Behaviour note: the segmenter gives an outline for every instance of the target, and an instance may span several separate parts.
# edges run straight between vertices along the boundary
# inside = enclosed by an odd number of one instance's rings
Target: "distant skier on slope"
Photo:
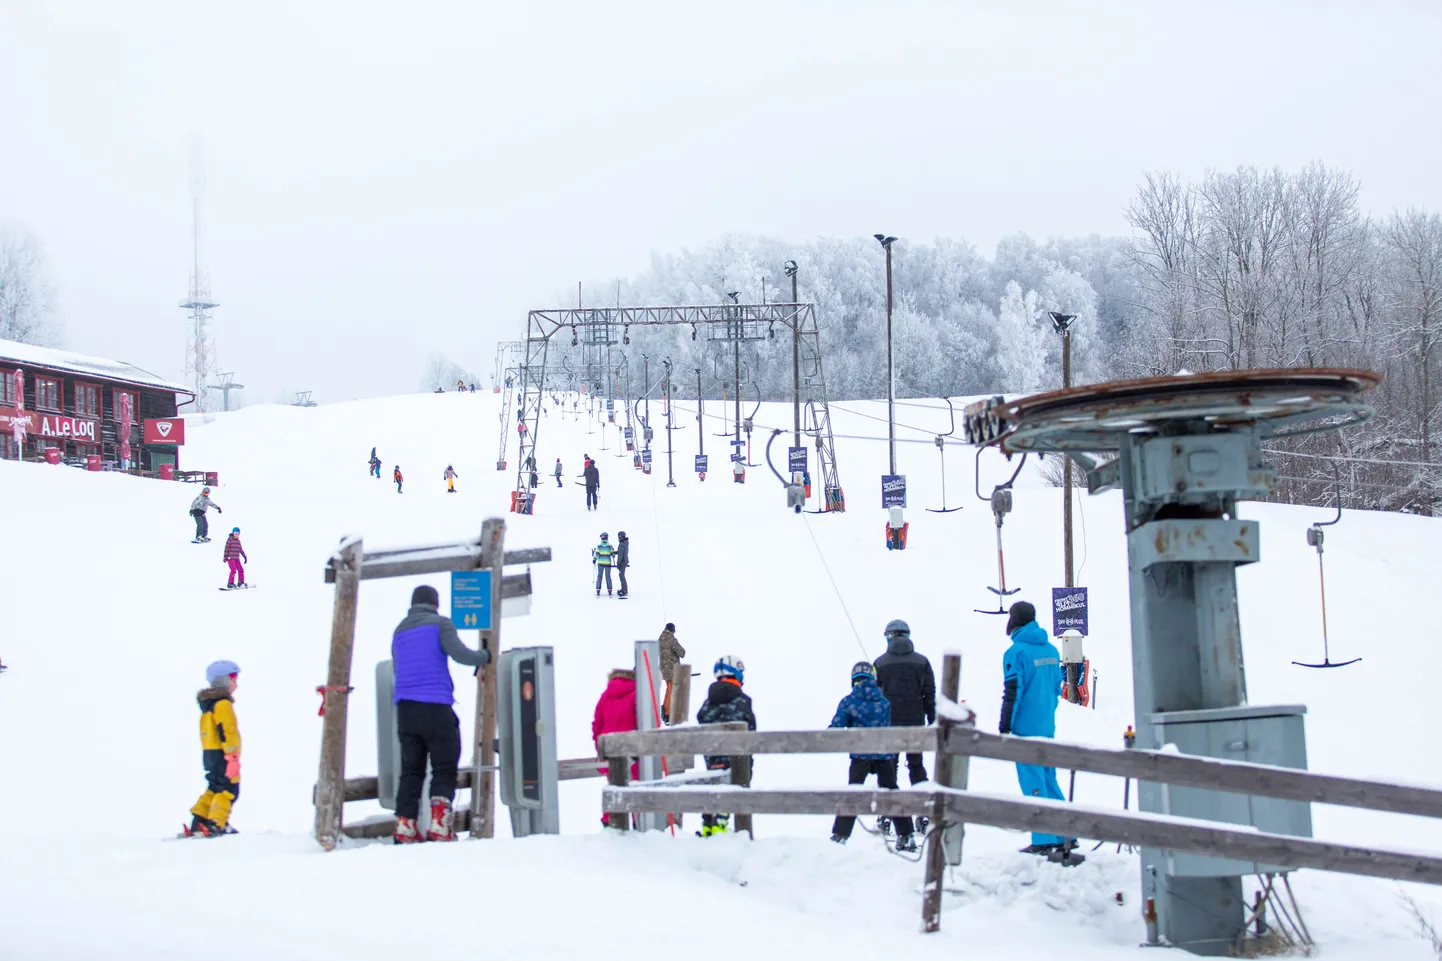
[[[560,458],[557,458],[554,470],[554,475],[558,488],[564,487],[563,486],[562,480],[563,472],[562,462]]]
[[[891,705],[891,726],[921,726],[933,724],[936,714],[936,696],[934,672],[928,659],[915,651],[907,622],[897,619],[889,622],[884,629],[889,650],[874,661],[877,683]],[[928,780],[922,753],[908,753],[907,760],[910,785],[914,786]]]
[[[869,661],[855,663],[851,671],[852,689],[839,703],[828,728],[885,728],[891,726],[891,705],[876,683],[875,669]],[[879,787],[889,790],[897,789],[897,754],[860,754],[854,753],[849,756],[848,785],[862,785],[870,775],[875,773]],[[898,816],[893,821],[897,834],[897,851],[916,851],[913,822],[911,816]],[[844,845],[851,835],[856,818],[852,815],[838,815],[834,820],[831,841]]]
[[[381,479],[381,471],[382,463],[377,455],[375,446],[373,447],[368,461],[369,467],[369,473],[377,479]]]
[[[584,474],[587,510],[598,509],[599,472],[594,462],[590,460],[588,455]]]
[[[533,489],[538,486],[538,480],[537,463],[533,453],[526,457],[525,467],[529,475],[528,479],[529,487]]]
[[[242,564],[242,559],[248,564],[248,559],[240,540],[240,531],[239,527],[234,527],[227,538],[224,548],[223,559],[229,566],[229,572],[227,588],[232,589],[238,586],[242,588],[246,586],[244,570]]]
[[[218,514],[223,514],[223,510],[217,503],[210,499],[210,487],[203,487],[201,494],[193,500],[189,512],[195,521],[196,529],[195,543],[208,542],[208,521],[206,515],[207,509],[214,508]]]
[[[660,668],[665,686],[664,700],[662,707],[663,720],[669,725],[670,722],[672,691],[672,679],[681,658],[685,657],[686,651],[676,637],[674,623],[668,622],[658,639]]]
[[[593,550],[593,564],[597,567],[596,586],[596,596],[600,596],[601,583],[604,575],[608,596],[612,593],[611,570],[615,548],[609,543],[609,536],[608,532],[601,532],[600,537],[600,542]]]
[[[745,721],[749,730],[756,730],[756,720],[751,698],[742,691],[745,665],[742,660],[729,654],[718,659],[713,668],[714,681],[709,687],[706,698],[697,713],[697,723],[702,724]],[[729,825],[729,814],[702,813],[702,829],[697,834],[703,837],[726,833]],[[728,756],[706,756],[705,760],[708,770],[730,770],[732,759]]]
[[[620,599],[628,596],[629,592],[626,575],[626,570],[630,563],[629,546],[629,539],[624,531],[618,531],[615,565],[619,579],[619,591],[617,595]]]
[[[208,787],[191,808],[192,822],[185,831],[185,835],[211,838],[234,832],[229,826],[229,818],[240,791],[241,739],[232,702],[238,681],[239,667],[232,661],[218,660],[206,668],[207,687],[198,693],[197,701],[201,711],[200,732],[203,764]]]
[[[403,477],[402,473],[398,465],[395,465],[393,472],[393,482],[396,484],[398,493],[402,493]]]
[[[455,481],[459,476],[452,466],[448,465],[442,477],[446,480],[447,486],[447,493],[455,493]]]

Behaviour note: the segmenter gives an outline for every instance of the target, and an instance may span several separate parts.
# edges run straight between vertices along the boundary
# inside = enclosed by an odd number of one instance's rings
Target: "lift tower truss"
[[[1258,523],[1238,516],[1237,502],[1268,496],[1277,477],[1263,459],[1263,440],[1336,429],[1365,421],[1373,412],[1360,398],[1382,378],[1367,371],[1290,369],[1233,371],[1096,384],[1006,401],[999,397],[969,405],[963,422],[967,442],[1011,453],[1067,453],[1084,469],[1090,493],[1122,489],[1128,549],[1136,746],[1156,750],[1171,742],[1187,753],[1306,768],[1306,753],[1301,706],[1248,706],[1235,568],[1260,560]],[[1242,875],[1287,872],[1287,867],[1145,849],[1141,850],[1142,903],[1154,902],[1161,936],[1170,944],[1203,955],[1225,955],[1242,938],[1246,922]],[[1263,831],[1311,836],[1310,806],[1144,782],[1137,787],[1141,811],[1251,825]]]
[[[793,333],[793,416],[795,429],[811,438],[816,450],[827,511],[844,510],[824,378],[821,346],[814,305],[809,303],[775,303],[648,307],[606,307],[530,310],[524,360],[517,384],[519,392],[515,405],[519,443],[517,490],[525,489],[524,463],[533,452],[539,430],[542,397],[552,387],[547,378],[556,371],[554,355],[581,347],[582,376],[593,392],[603,383],[602,372],[616,369],[607,360],[611,346],[624,339],[629,327],[690,326],[694,335],[704,328],[707,343],[769,338],[778,326]]]

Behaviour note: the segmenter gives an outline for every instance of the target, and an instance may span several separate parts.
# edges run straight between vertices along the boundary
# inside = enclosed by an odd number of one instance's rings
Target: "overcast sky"
[[[193,137],[205,144],[204,256],[218,308],[213,329],[222,369],[236,371],[251,404],[309,388],[323,401],[415,390],[427,355],[440,350],[486,376],[497,340],[522,337],[526,308],[553,305],[577,280],[638,273],[652,253],[699,245],[731,230],[804,239],[889,232],[920,242],[942,235],[968,239],[989,253],[1003,234],[1123,233],[1122,208],[1145,170],[1171,169],[1187,175],[1244,164],[1295,168],[1318,158],[1361,179],[1365,208],[1384,213],[1413,203],[1441,209],[1442,3],[1428,2],[908,2],[493,2],[421,3],[0,0],[0,221],[22,224],[44,245],[68,348],[123,359],[179,378],[187,339],[182,300],[191,264],[189,166]]]

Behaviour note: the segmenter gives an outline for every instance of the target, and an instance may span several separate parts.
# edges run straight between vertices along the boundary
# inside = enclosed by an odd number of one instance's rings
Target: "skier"
[[[563,471],[561,459],[557,458],[555,466],[554,475],[558,488],[563,487],[562,479]]]
[[[598,509],[599,471],[594,463],[587,455],[584,476],[588,510]]]
[[[617,539],[618,543],[616,549],[614,564],[617,570],[620,584],[617,596],[621,598],[627,598],[629,591],[626,576],[626,569],[629,565],[629,541],[624,531],[618,531]]]
[[[611,569],[615,550],[609,542],[609,536],[608,532],[601,532],[600,537],[600,543],[593,551],[593,564],[597,567],[596,590],[596,596],[600,597],[600,590],[603,575],[605,579],[608,597],[612,592]]]
[[[529,487],[533,489],[538,486],[538,481],[537,464],[533,453],[527,456],[525,464],[526,469],[529,473]]]
[[[394,663],[394,699],[401,755],[401,768],[396,801],[397,821],[393,838],[395,844],[455,840],[452,809],[461,751],[460,723],[453,709],[454,691],[447,658],[478,669],[490,661],[489,650],[471,650],[460,641],[452,621],[438,613],[439,595],[434,587],[422,584],[413,590],[409,612],[394,630],[391,649]],[[416,824],[428,758],[430,766],[430,829],[423,839]]]
[[[369,466],[369,473],[377,479],[380,479],[382,462],[377,455],[375,446],[371,452],[370,458],[368,462]]]
[[[662,706],[663,722],[670,724],[670,718],[672,691],[672,678],[681,658],[687,653],[675,636],[675,624],[668,622],[658,639],[660,668],[663,676],[665,687],[664,701]]]
[[[228,660],[217,660],[206,668],[207,687],[198,693],[197,701],[201,711],[200,732],[203,765],[208,787],[191,808],[192,820],[184,835],[211,838],[235,832],[229,825],[229,818],[240,791],[241,761],[241,739],[234,710],[233,699],[238,681],[239,666]]]
[[[458,380],[457,385],[457,392],[465,392],[465,384],[463,380]]]
[[[1019,600],[1010,607],[1006,630],[1012,642],[1004,656],[1004,693],[998,733],[1051,738],[1055,736],[1055,713],[1063,682],[1059,653],[1037,622],[1034,605]],[[1017,775],[1023,795],[1066,800],[1057,780],[1055,768],[1017,763]],[[1032,832],[1032,843],[1021,852],[1047,857],[1066,866],[1082,862],[1083,857],[1072,853],[1077,841],[1050,834]]]
[[[240,531],[239,527],[234,527],[228,537],[224,547],[223,558],[229,567],[229,573],[227,589],[232,589],[238,586],[242,588],[246,588],[245,573],[241,561],[249,562],[240,540]]]
[[[702,724],[744,721],[753,732],[757,726],[751,699],[743,691],[745,665],[743,661],[731,655],[720,657],[713,667],[714,682],[709,687],[706,698],[697,713],[697,723]],[[729,815],[703,813],[701,831],[697,832],[699,836],[706,837],[726,833],[729,826]],[[732,759],[728,756],[706,756],[705,760],[708,770],[730,770]]]
[[[194,518],[196,527],[196,535],[194,543],[203,543],[209,541],[206,513],[209,508],[214,508],[218,514],[223,514],[223,510],[217,503],[210,499],[210,487],[203,487],[201,494],[194,499],[190,507],[190,514]]]
[[[883,728],[891,726],[891,705],[876,683],[876,670],[870,662],[862,661],[854,665],[851,672],[852,690],[839,703],[835,714],[828,727],[833,728]],[[851,754],[848,775],[848,785],[863,785],[873,772],[881,789],[897,790],[897,756],[893,754]],[[897,833],[897,851],[911,852],[917,849],[912,818],[900,815],[893,820]],[[852,833],[855,820],[854,815],[838,815],[834,821],[831,841],[844,845]]]
[[[396,465],[393,470],[393,482],[396,484],[398,493],[402,493],[403,476],[398,465]]]
[[[448,465],[443,475],[447,483],[447,493],[455,493],[455,481],[459,476],[452,466]]]
[[[474,394],[475,392],[475,386],[473,382],[468,385],[469,389],[469,393]]]
[[[931,664],[925,656],[915,652],[908,623],[898,619],[889,622],[885,628],[888,651],[874,662],[877,683],[891,705],[891,726],[920,726],[933,724],[936,714],[935,680]],[[909,780],[912,786],[929,780],[921,753],[907,753]]]

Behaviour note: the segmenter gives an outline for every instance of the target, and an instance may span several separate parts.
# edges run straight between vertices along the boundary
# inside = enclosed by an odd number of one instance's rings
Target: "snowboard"
[[[196,544],[209,543],[211,539],[207,537],[202,539],[194,539],[189,543]]]
[[[250,589],[254,587],[254,584],[246,583],[248,584],[243,584],[232,587],[220,587],[219,590],[225,592],[230,591]]]

